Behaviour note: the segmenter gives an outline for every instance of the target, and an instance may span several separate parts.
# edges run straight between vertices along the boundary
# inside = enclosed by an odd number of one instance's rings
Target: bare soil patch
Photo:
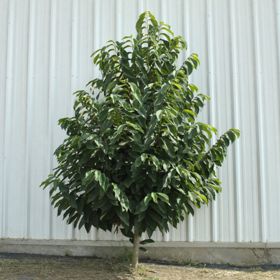
[[[184,266],[164,265],[149,263],[143,263],[139,265],[138,273],[134,273],[126,262],[115,260],[109,260],[90,258],[58,257],[26,256],[27,255],[0,255],[0,280],[28,280],[49,279],[56,280],[75,279],[86,280],[90,279],[107,280],[117,279],[124,280],[174,280],[189,279],[193,280],[208,279],[245,279],[247,280],[280,279],[280,269],[277,267],[236,268],[230,267],[215,267],[211,268],[206,266]]]

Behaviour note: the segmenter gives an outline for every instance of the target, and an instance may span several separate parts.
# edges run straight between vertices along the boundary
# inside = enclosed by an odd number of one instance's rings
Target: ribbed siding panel
[[[110,240],[122,239],[122,235],[94,230],[89,234],[84,231],[74,230],[58,218],[50,205],[47,191],[43,191],[37,187],[56,164],[52,155],[54,150],[62,141],[65,135],[56,124],[59,118],[72,114],[73,92],[82,88],[98,71],[91,63],[90,54],[110,39],[121,39],[122,36],[135,33],[135,22],[139,13],[149,9],[160,19],[170,24],[176,34],[182,34],[187,40],[189,47],[188,53],[182,55],[181,60],[193,51],[199,54],[202,66],[191,77],[192,82],[198,85],[202,92],[211,95],[211,100],[200,117],[218,128],[220,133],[231,127],[238,127],[241,131],[241,138],[229,151],[228,157],[219,174],[223,182],[223,191],[212,204],[197,211],[194,217],[189,217],[175,229],[171,228],[169,233],[162,235],[158,232],[153,237],[158,240],[170,241],[259,242],[280,242],[280,224],[274,220],[280,215],[280,178],[279,174],[280,166],[280,97],[280,5],[279,0],[148,0],[131,1],[127,0],[0,0],[0,238],[57,239]]]

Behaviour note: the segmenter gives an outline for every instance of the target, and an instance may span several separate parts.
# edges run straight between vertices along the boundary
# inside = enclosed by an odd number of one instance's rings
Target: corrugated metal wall
[[[146,1],[118,0],[0,0],[0,238],[52,239],[115,239],[121,237],[115,234],[94,231],[88,235],[84,232],[77,232],[56,217],[56,213],[50,206],[47,191],[43,191],[37,187],[55,165],[52,153],[65,137],[57,125],[58,118],[71,114],[73,99],[72,92],[83,87],[98,72],[91,63],[90,54],[108,39],[119,39],[123,36],[135,32],[134,27],[138,14],[145,10],[150,10],[159,18],[170,24],[176,33],[184,35],[189,43],[189,52],[197,52],[201,60],[201,67],[192,77],[192,81],[200,87],[201,91],[210,95],[212,99],[203,114],[203,118],[219,128],[220,133],[231,127],[241,128],[242,136],[230,151],[227,161],[219,172],[224,186],[223,192],[210,207],[200,209],[195,215],[165,236],[156,233],[157,240],[204,241],[258,241],[267,242],[280,241],[280,224],[278,220],[280,213],[280,140],[279,80],[280,62],[280,0],[152,0]]]

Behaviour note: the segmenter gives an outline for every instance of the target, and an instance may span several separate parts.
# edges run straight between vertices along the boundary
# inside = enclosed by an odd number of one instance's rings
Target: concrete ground
[[[128,264],[125,260],[109,260],[92,258],[78,257],[51,257],[31,255],[26,255],[2,254],[0,257],[0,279],[7,280],[11,279],[16,280],[26,280],[49,279],[55,280],[78,279],[85,280],[92,279],[105,280],[109,279],[130,280],[170,280],[189,279],[194,280],[203,279],[244,279],[248,280],[269,279],[280,279],[280,268],[275,266],[259,267],[252,267],[242,268],[226,266],[214,266],[198,265],[200,266],[184,265],[176,266],[151,263],[141,263],[137,273],[133,272]]]

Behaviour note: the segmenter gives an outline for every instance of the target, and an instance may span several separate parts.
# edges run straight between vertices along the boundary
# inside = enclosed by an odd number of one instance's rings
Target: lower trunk
[[[133,248],[132,263],[132,267],[135,269],[137,269],[139,256],[139,250],[140,236],[137,231],[134,232],[133,243]]]

